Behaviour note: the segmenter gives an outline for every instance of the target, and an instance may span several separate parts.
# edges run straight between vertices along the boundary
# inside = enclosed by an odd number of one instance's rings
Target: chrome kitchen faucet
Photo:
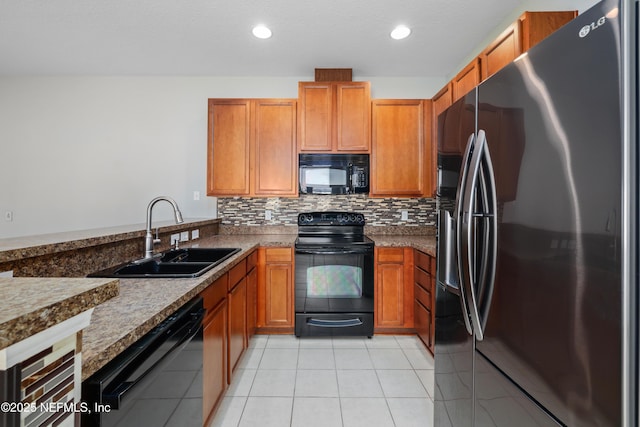
[[[145,252],[144,259],[153,258],[153,248],[155,243],[159,243],[161,241],[158,238],[154,239],[151,231],[152,225],[152,209],[156,203],[163,200],[168,202],[172,205],[174,212],[176,224],[180,224],[183,223],[182,215],[176,202],[172,198],[164,196],[160,196],[153,199],[149,204],[147,208],[146,237],[145,235]]]

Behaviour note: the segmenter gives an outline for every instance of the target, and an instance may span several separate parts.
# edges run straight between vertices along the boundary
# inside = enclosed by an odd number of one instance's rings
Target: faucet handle
[[[152,244],[157,244],[161,243],[161,239],[159,237],[159,229],[158,227],[156,228],[155,237],[152,242],[154,243]]]

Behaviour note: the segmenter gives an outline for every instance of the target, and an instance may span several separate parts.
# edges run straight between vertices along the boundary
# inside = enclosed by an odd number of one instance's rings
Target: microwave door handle
[[[352,177],[353,171],[353,164],[349,163],[347,167],[347,193],[355,193],[355,190]]]

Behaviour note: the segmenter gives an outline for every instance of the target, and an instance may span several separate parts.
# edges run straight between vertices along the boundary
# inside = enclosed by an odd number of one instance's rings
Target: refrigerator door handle
[[[497,200],[495,180],[492,163],[484,130],[479,130],[470,164],[470,173],[466,176],[465,192],[462,206],[461,219],[461,227],[462,237],[460,241],[461,251],[464,258],[461,263],[460,280],[468,301],[470,318],[477,342],[483,340],[493,291],[497,256]],[[478,222],[482,222],[482,227],[477,227]]]
[[[468,167],[469,169],[466,177],[460,221],[459,247],[460,253],[459,261],[460,267],[460,282],[468,301],[469,313],[474,334],[478,341],[483,341],[484,335],[480,323],[476,290],[479,278],[477,268],[477,256],[485,256],[476,252],[476,235],[475,218],[479,215],[476,211],[477,198],[479,194],[479,188],[481,165],[485,150],[486,140],[482,131],[478,135]],[[484,217],[484,213],[480,216]]]
[[[458,269],[459,297],[461,305],[465,326],[469,334],[473,336],[473,330],[470,318],[470,310],[467,299],[464,282],[463,269],[462,236],[462,222],[463,206],[467,191],[467,179],[469,172],[469,163],[475,145],[475,134],[471,134],[468,139],[462,163],[462,169],[456,197],[455,216],[454,220],[455,222],[456,254]]]
[[[483,205],[481,215],[484,219],[484,225],[482,229],[483,236],[482,243],[482,260],[478,293],[478,300],[477,307],[480,324],[479,326],[483,336],[485,331],[492,299],[497,265],[497,227],[498,223],[497,196],[497,190],[493,166],[486,137],[484,130],[480,130],[477,137],[484,139],[483,150],[483,156],[480,173],[480,180],[481,200]]]

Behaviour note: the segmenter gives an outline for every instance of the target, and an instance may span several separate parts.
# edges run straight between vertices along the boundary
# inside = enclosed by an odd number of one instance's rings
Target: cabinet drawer
[[[229,274],[228,290],[232,289],[245,277],[246,273],[246,259],[243,260],[231,269],[228,274]]]
[[[404,248],[378,248],[378,262],[397,263],[402,263],[404,260]]]
[[[431,309],[431,293],[426,290],[420,286],[416,285],[415,288],[415,296],[416,300],[420,302],[425,308],[430,309]]]
[[[427,309],[418,302],[416,301],[414,305],[415,325],[416,331],[419,337],[429,349],[433,354],[433,345],[432,322],[432,315],[429,309]]]
[[[279,262],[292,262],[292,252],[290,248],[267,248],[265,252],[266,258],[266,263]]]
[[[247,272],[249,272],[254,268],[256,267],[257,263],[257,258],[258,258],[257,254],[257,250],[255,250],[246,258],[247,262],[247,266],[246,268]]]
[[[428,291],[431,291],[431,275],[427,273],[419,268],[415,268],[414,271],[414,277],[415,283],[419,285]]]
[[[415,265],[425,271],[432,274],[435,272],[433,270],[432,272],[431,259],[432,257],[424,253],[417,250],[416,250],[414,254],[415,260]]]
[[[200,293],[204,300],[204,306],[209,314],[219,303],[221,301],[225,299],[227,294],[227,290],[228,274],[224,274],[203,291]]]

